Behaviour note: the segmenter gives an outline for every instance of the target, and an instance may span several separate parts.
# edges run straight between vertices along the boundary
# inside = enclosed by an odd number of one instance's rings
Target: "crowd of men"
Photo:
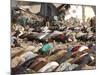
[[[65,12],[69,10],[71,5],[67,4],[63,4],[57,8],[52,4],[50,3],[43,3],[45,4],[41,4],[41,9],[39,13],[35,14],[29,11],[31,10],[27,9],[22,9],[18,7],[14,8],[12,8],[11,12],[11,69],[13,74],[22,74],[31,73],[50,72],[56,72],[80,70],[86,70],[95,69],[96,63],[96,19],[97,18],[93,17],[89,19],[84,23],[80,23],[80,20],[76,18],[72,17],[70,19],[66,20],[64,20]]]

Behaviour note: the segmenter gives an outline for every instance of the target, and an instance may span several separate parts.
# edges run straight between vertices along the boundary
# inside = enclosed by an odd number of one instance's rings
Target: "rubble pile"
[[[19,14],[15,14],[12,16],[11,35],[11,69],[13,74],[21,74],[46,72],[56,72],[81,70],[86,70],[95,69],[96,57],[96,28],[95,17],[92,18],[88,21],[84,23],[85,24],[78,22],[80,21],[75,18],[71,18],[65,21],[53,20],[55,21],[50,21],[50,23],[46,25],[44,21],[44,17],[34,14],[36,16],[31,16],[25,13],[24,14],[24,15]]]

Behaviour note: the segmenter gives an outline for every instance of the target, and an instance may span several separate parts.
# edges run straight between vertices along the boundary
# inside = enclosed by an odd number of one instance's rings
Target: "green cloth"
[[[45,44],[41,49],[42,52],[45,53],[49,52],[50,49],[54,47],[50,44]]]

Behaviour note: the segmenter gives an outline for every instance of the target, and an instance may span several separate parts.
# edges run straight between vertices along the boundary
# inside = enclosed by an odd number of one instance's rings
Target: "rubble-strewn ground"
[[[49,24],[49,26],[44,24],[43,19],[44,18],[40,16],[35,14],[31,15],[27,12],[25,12],[24,15],[17,16],[17,14],[13,14],[12,18],[11,31],[11,67],[12,73],[16,74],[16,73],[20,74],[19,73],[24,74],[29,73],[48,72],[70,71],[81,70],[92,70],[96,68],[96,19],[97,18],[93,17],[86,22],[84,23],[80,23],[80,21],[76,18],[71,18],[65,21],[51,21]],[[27,19],[22,17],[26,17],[28,18],[27,23],[25,20]],[[22,11],[24,10],[19,10]]]

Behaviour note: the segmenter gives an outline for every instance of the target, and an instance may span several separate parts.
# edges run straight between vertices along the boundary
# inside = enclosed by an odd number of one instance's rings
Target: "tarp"
[[[58,12],[57,14],[57,9],[56,8],[53,4],[49,3],[41,3],[40,15],[47,17],[53,16],[57,16]]]

